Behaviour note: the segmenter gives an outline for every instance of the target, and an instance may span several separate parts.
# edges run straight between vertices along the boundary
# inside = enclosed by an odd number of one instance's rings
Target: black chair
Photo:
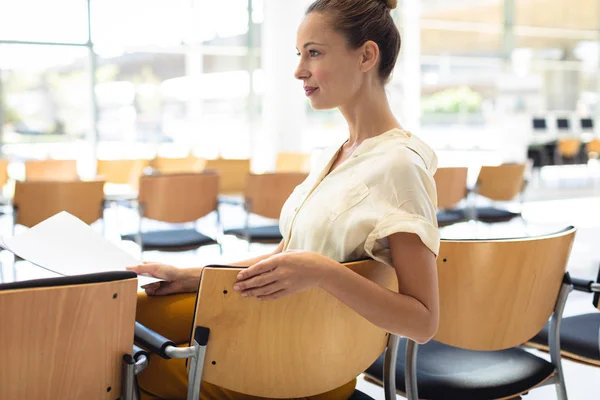
[[[562,321],[560,337],[560,345],[561,353],[565,358],[590,365],[600,367],[600,313],[595,312],[564,318]],[[599,308],[600,290],[600,267],[598,277],[596,281],[577,279],[572,279],[573,283],[574,289],[581,292],[594,293],[592,303],[595,308]],[[549,351],[548,340],[550,328],[549,323],[536,336],[529,340],[525,345],[547,352]]]
[[[134,325],[137,294],[137,278],[134,272],[119,271],[0,284],[0,314],[3,320],[0,332],[0,342],[3,348],[0,360],[0,399],[100,399],[113,400],[117,398],[130,400],[139,398],[134,375],[145,368],[149,356],[144,350],[133,346]]]
[[[438,268],[440,295],[440,325],[434,341],[421,346],[407,339],[401,342],[395,370],[396,386],[409,400],[426,399],[446,400],[515,398],[539,386],[555,384],[559,400],[567,398],[557,340],[564,306],[572,285],[565,271],[575,232],[573,226],[552,235],[526,238],[487,240],[442,241],[438,258]],[[520,348],[525,338],[541,329],[552,313],[551,363]],[[367,380],[377,383],[384,379],[383,356],[365,372]]]

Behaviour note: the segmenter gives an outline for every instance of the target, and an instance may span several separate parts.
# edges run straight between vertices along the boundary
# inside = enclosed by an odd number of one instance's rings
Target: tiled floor
[[[527,224],[537,227],[550,227],[575,225],[578,229],[568,268],[572,275],[583,278],[595,279],[600,261],[600,179],[585,169],[566,168],[561,170],[549,170],[535,171],[525,196],[523,214]],[[220,256],[216,246],[209,246],[194,252],[172,253],[149,252],[144,254],[144,260],[160,261],[183,267],[237,261],[270,251],[273,245],[262,245],[254,244],[249,248],[244,242],[232,237],[225,237],[224,255]],[[600,368],[594,368],[564,360],[563,364],[569,397],[576,400],[600,399]],[[117,220],[121,231],[132,230],[136,227],[135,219],[129,210],[120,209],[117,216],[114,209],[107,212],[107,232],[112,238],[117,239]],[[590,296],[580,293],[572,293],[569,298],[565,314],[570,315],[593,312]],[[230,227],[243,220],[243,212],[232,206],[223,206],[222,215],[225,225]],[[554,387],[545,387],[533,391],[524,398],[527,400],[556,399]],[[383,399],[383,392],[381,388],[367,382],[360,378],[358,384],[359,389],[377,399]],[[11,256],[3,251],[0,255],[4,280],[13,280]],[[28,267],[26,263],[20,263],[17,269],[18,280],[39,277],[39,270]],[[480,226],[478,234],[485,236],[493,231],[495,235],[501,227]],[[3,216],[0,220],[0,232],[10,232],[10,219]],[[135,254],[139,250],[131,243],[120,243]],[[208,219],[200,226],[210,230],[214,222]],[[508,225],[505,229],[523,229],[523,222],[516,222],[520,227]],[[536,352],[544,358],[548,355]],[[52,276],[52,272],[45,275]]]

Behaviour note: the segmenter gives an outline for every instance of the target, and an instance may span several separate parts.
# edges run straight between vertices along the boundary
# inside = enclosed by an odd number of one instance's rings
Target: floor
[[[548,227],[574,225],[578,230],[569,263],[568,269],[573,276],[595,280],[600,263],[600,176],[595,168],[590,169],[583,166],[549,167],[534,170],[524,198],[522,210],[525,221],[532,226]],[[226,236],[224,240],[224,254],[220,255],[216,246],[209,246],[194,252],[176,253],[146,252],[143,258],[148,261],[160,261],[184,268],[199,265],[237,261],[270,251],[272,245],[253,244],[249,248],[246,243],[233,237]],[[590,367],[565,360],[563,365],[569,398],[579,400],[600,399],[600,368]],[[106,214],[106,233],[117,242],[118,232],[131,231],[136,227],[135,219],[129,210],[120,208],[108,210]],[[570,295],[565,312],[566,316],[594,312],[589,295],[575,292]],[[223,222],[226,227],[236,226],[244,217],[241,209],[225,204],[221,210]],[[4,251],[0,253],[1,270],[0,280],[10,281],[14,279],[11,255]],[[543,400],[556,398],[554,386],[538,388],[525,396],[526,400]],[[382,388],[358,378],[358,389],[377,399],[384,399]],[[22,262],[17,265],[16,273],[19,280],[40,277],[38,270]],[[10,218],[2,217],[0,221],[0,232],[10,232]],[[120,246],[135,254],[140,254],[136,246],[130,242],[119,242]],[[214,221],[209,216],[199,227],[209,230],[214,226]],[[503,228],[484,226],[479,233],[483,236]],[[508,225],[507,229],[523,229],[514,225]],[[549,358],[543,353],[533,351],[539,356]],[[51,272],[45,276],[54,276]]]

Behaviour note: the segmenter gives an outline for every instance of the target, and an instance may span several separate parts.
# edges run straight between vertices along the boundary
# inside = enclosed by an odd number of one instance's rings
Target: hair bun
[[[379,0],[383,3],[391,10],[396,8],[398,3],[398,0]]]

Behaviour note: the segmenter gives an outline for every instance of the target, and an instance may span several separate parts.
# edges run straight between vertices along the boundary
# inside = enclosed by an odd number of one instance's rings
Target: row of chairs
[[[231,289],[241,268],[211,265],[204,269],[195,301],[196,309],[189,338],[172,341],[151,330],[154,311],[163,298],[145,297],[136,305],[136,279],[128,272],[42,280],[0,285],[0,312],[6,319],[0,338],[5,348],[0,367],[0,398],[73,399],[85,398],[114,399],[122,392],[125,399],[135,398],[134,372],[140,372],[139,379],[144,382],[143,366],[157,362],[157,357],[188,359],[188,399],[197,399],[204,381],[238,392],[256,396],[291,398],[311,396],[341,386],[364,371],[369,379],[384,384],[385,399],[394,399],[397,391],[411,399],[467,399],[514,398],[539,386],[555,384],[559,400],[567,399],[562,368],[559,336],[564,305],[573,283],[565,272],[576,229],[571,227],[551,235],[533,238],[486,240],[442,240],[438,260],[441,315],[439,329],[433,341],[421,346],[380,330],[318,287],[271,303],[242,298]],[[345,264],[359,274],[391,290],[397,290],[396,275],[392,269],[372,259]],[[551,316],[550,335],[551,360],[547,361],[523,349],[522,345],[542,329]],[[365,394],[356,391],[351,399],[369,399]],[[132,349],[134,339],[147,352]]]

